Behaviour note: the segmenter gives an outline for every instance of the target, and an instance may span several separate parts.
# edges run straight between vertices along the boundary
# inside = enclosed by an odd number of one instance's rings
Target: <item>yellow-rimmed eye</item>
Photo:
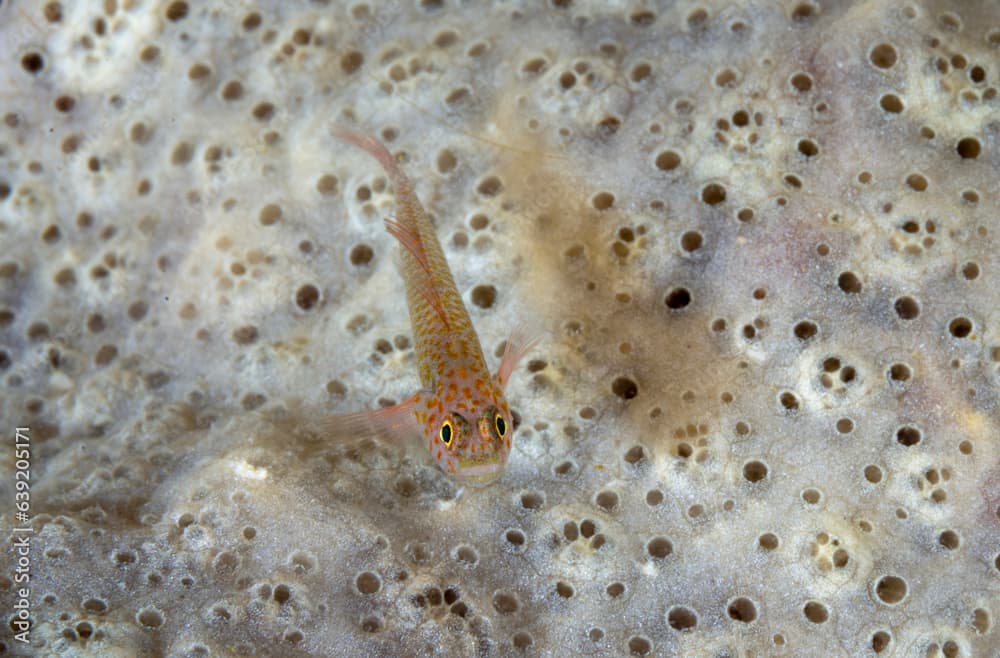
[[[495,425],[497,433],[500,438],[504,437],[507,431],[507,425],[505,420],[501,415],[497,414],[495,418]]]
[[[439,434],[440,438],[446,447],[450,447],[454,437],[454,430],[450,420],[446,420],[441,427]]]

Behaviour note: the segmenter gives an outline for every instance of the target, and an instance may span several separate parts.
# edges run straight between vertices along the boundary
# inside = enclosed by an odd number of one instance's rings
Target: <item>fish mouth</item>
[[[493,457],[473,459],[461,460],[457,470],[457,474],[463,481],[467,481],[473,484],[485,484],[496,480],[503,472],[503,465],[498,455]]]

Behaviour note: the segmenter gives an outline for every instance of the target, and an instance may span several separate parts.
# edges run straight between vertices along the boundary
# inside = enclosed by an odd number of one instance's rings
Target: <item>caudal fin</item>
[[[395,185],[403,185],[409,188],[410,184],[408,179],[399,167],[395,158],[381,141],[368,134],[352,130],[340,125],[334,125],[332,129],[333,134],[340,139],[364,150],[377,160],[392,180]]]

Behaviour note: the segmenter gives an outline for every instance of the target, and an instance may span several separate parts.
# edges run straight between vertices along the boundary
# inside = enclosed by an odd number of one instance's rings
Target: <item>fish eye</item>
[[[452,441],[454,437],[454,432],[452,424],[450,420],[446,420],[442,425],[439,434],[440,438],[446,447],[450,447]]]
[[[497,414],[495,418],[495,426],[499,437],[503,438],[507,431],[507,427],[506,422],[501,415]]]

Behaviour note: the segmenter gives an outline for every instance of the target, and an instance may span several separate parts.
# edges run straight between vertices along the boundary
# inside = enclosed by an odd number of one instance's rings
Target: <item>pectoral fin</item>
[[[416,406],[420,395],[419,393],[398,404],[384,408],[360,412],[331,416],[321,419],[318,424],[318,429],[324,434],[335,440],[352,442],[376,438],[385,438],[397,443],[411,440],[420,435],[415,412]]]
[[[542,337],[542,333],[530,331],[526,323],[519,323],[512,332],[506,343],[501,362],[496,374],[496,379],[501,388],[505,387],[517,365],[534,347]]]

